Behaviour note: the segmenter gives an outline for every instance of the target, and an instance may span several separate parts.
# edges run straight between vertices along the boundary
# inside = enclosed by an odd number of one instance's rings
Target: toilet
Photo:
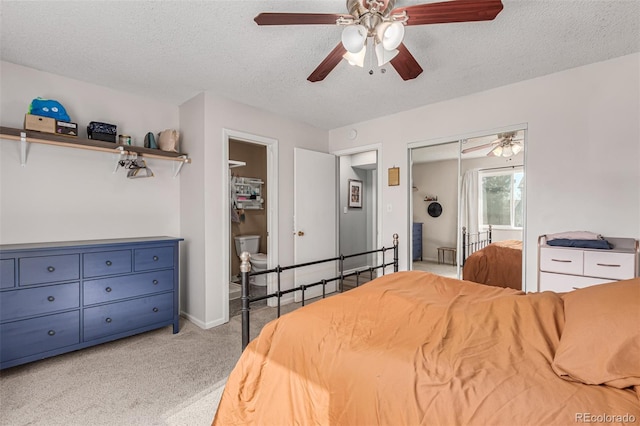
[[[262,253],[258,253],[260,240],[260,235],[243,235],[234,237],[237,256],[240,256],[242,252],[246,251],[250,253],[251,272],[257,272],[267,270],[267,254]],[[266,278],[267,274],[251,277],[251,284],[259,286],[266,286],[267,282]]]

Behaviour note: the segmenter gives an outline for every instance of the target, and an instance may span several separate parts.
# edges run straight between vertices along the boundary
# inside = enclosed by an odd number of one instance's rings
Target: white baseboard
[[[180,315],[199,327],[203,329],[209,329],[221,325],[225,324],[225,320],[224,322],[223,319],[217,319],[209,322],[205,322],[183,311],[181,311]]]

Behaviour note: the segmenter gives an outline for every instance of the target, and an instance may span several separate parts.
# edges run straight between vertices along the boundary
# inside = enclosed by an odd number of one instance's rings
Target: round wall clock
[[[442,206],[437,202],[434,202],[430,203],[427,209],[428,214],[432,217],[438,217],[441,215],[442,211]]]

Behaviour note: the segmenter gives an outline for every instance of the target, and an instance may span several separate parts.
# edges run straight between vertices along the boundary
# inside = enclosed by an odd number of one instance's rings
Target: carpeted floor
[[[207,425],[211,422],[225,381],[241,353],[241,326],[239,317],[235,317],[227,324],[204,331],[187,320],[182,320],[180,333],[174,335],[168,327],[82,350],[7,369],[0,372],[0,425],[14,426],[23,425]],[[276,317],[273,308],[251,310],[252,338],[256,335],[265,323]]]

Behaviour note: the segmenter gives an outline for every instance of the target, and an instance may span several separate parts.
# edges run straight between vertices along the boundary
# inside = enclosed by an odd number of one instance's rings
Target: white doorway
[[[232,141],[254,145],[266,149],[266,182],[269,187],[265,191],[266,232],[262,247],[266,247],[267,263],[267,268],[271,269],[277,264],[278,240],[278,140],[227,129],[223,129],[223,156],[225,173],[223,173],[223,196],[225,200],[223,212],[223,235],[227,235],[228,239],[223,239],[222,244],[223,269],[222,274],[224,284],[224,300],[223,306],[225,322],[229,320],[230,312],[230,294],[232,278],[231,270],[232,256],[236,257],[235,243],[231,230],[232,207],[231,176],[230,167],[236,159],[229,157],[229,148]],[[272,279],[268,279],[265,291],[273,291],[274,284]]]
[[[388,245],[391,239],[380,235],[381,223],[380,198],[379,193],[382,187],[382,174],[379,170],[381,145],[376,144],[335,152],[338,158],[338,231],[339,253],[346,255],[379,249],[383,244]],[[345,273],[352,273],[356,271],[363,271],[381,264],[382,256],[378,253],[346,259],[343,266]],[[351,202],[352,188],[360,188],[362,196],[358,203]],[[370,277],[370,273],[363,273],[360,283],[367,281]],[[345,282],[345,288],[355,284],[355,277]],[[380,271],[376,270],[373,274],[374,279]]]

